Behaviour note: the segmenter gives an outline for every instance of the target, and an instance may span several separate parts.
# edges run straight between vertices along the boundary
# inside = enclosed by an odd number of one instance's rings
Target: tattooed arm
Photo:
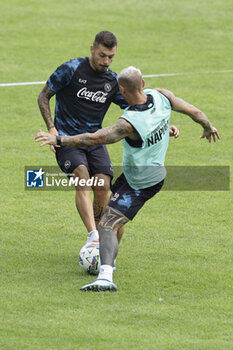
[[[75,147],[76,146],[80,147],[89,146],[100,144],[111,144],[117,142],[126,137],[130,135],[135,132],[132,125],[125,120],[120,118],[115,125],[103,128],[99,130],[94,133],[87,133],[70,137],[65,136],[61,138],[61,144],[65,146],[71,146]]]
[[[124,138],[128,136],[133,139],[139,138],[139,136],[135,130],[132,125],[122,118],[119,118],[115,125],[104,128],[99,130],[94,133],[88,133],[72,136],[61,136],[61,140],[60,144],[63,146],[76,147],[82,147],[95,145],[100,144],[109,144],[117,142]],[[45,144],[55,145],[57,144],[57,140],[55,136],[49,134],[39,130],[35,137],[36,142],[44,141],[41,146],[47,145]]]
[[[38,103],[41,114],[43,117],[49,131],[54,128],[55,128],[51,115],[50,106],[49,102],[51,98],[55,93],[51,90],[47,83],[46,83],[44,87],[38,97]]]
[[[41,115],[42,115],[45,122],[48,130],[50,134],[55,136],[55,138],[58,134],[58,132],[55,127],[51,116],[50,106],[49,102],[51,98],[55,93],[51,90],[47,83],[46,83],[44,87],[38,97],[38,104],[40,109]],[[55,148],[52,144],[50,147],[50,149],[55,153],[56,153]]]
[[[185,114],[192,118],[193,121],[200,124],[203,128],[203,133],[201,137],[199,138],[207,138],[210,143],[213,137],[213,141],[216,142],[216,138],[220,139],[220,136],[217,129],[214,127],[212,125],[205,114],[200,110],[199,109],[180,98],[175,96],[171,91],[164,89],[157,88],[156,90],[163,94],[164,95],[170,100],[172,107],[173,110],[180,113]]]

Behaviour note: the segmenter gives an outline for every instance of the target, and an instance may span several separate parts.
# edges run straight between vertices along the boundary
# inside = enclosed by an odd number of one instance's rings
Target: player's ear
[[[119,87],[122,94],[126,93],[125,92],[125,87],[120,84],[119,83]]]
[[[91,54],[93,54],[94,50],[94,45],[92,45],[91,44],[90,49]]]
[[[146,80],[142,79],[142,86],[144,89],[145,85],[145,81]]]

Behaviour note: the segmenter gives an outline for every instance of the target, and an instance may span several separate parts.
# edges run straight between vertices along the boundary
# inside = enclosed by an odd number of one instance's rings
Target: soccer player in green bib
[[[117,287],[113,282],[113,265],[118,252],[118,246],[117,233],[128,221],[133,219],[144,203],[161,190],[166,176],[166,170],[164,166],[165,157],[169,141],[169,136],[179,137],[179,130],[173,126],[168,126],[172,110],[188,115],[203,127],[203,132],[201,138],[206,138],[210,142],[220,138],[218,131],[212,125],[204,113],[194,106],[177,97],[170,91],[162,89],[143,89],[145,84],[140,70],[131,66],[120,72],[118,76],[120,91],[129,105],[115,125],[101,129],[96,132],[72,136],[56,136],[40,131],[35,136],[36,142],[44,141],[41,146],[48,144],[53,145],[60,145],[72,147],[81,147],[99,144],[111,144],[123,139],[123,172],[111,188],[113,194],[98,227],[100,238],[100,255],[101,263],[100,272],[96,280],[82,287],[81,291],[117,291]]]

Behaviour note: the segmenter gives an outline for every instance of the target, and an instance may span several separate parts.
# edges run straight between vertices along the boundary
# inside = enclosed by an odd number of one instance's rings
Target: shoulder
[[[72,71],[74,72],[80,65],[86,61],[86,57],[81,57],[77,58],[71,59],[70,60],[64,63],[57,68],[59,69],[65,73],[68,72]]]
[[[124,122],[126,122],[131,123],[134,119],[136,114],[137,116],[138,114],[138,113],[134,111],[131,110],[130,107],[131,106],[127,107],[128,108],[124,109],[124,113],[123,114],[120,118],[119,120],[122,119],[120,120],[124,120]]]
[[[106,73],[110,76],[118,81],[118,77],[117,73],[116,73],[110,69],[108,69]]]
[[[145,90],[144,88],[144,93],[148,95],[156,96],[160,96],[158,95],[160,94],[158,90],[151,88],[146,88]]]
[[[154,98],[157,103],[160,103],[164,105],[169,108],[171,108],[171,103],[170,94],[168,94],[168,92],[170,93],[170,91],[163,89],[156,88],[154,89],[146,89],[143,91],[147,94],[151,94]]]
[[[128,134],[131,134],[134,130],[133,126],[132,125],[128,120],[124,118],[124,115],[118,119],[115,125],[117,128],[118,132],[120,131],[124,132]]]
[[[56,93],[57,92],[69,84],[75,72],[82,63],[83,62],[85,62],[85,57],[83,58],[78,58],[72,59],[60,65],[53,73],[48,80],[47,83],[51,89],[52,90]]]

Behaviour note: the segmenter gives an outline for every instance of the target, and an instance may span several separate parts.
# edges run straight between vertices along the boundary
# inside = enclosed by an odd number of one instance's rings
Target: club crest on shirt
[[[71,164],[71,161],[70,160],[66,160],[64,164],[65,169],[66,169],[70,168]]]
[[[110,92],[112,89],[112,87],[110,83],[106,83],[104,86],[104,90],[107,92]]]

